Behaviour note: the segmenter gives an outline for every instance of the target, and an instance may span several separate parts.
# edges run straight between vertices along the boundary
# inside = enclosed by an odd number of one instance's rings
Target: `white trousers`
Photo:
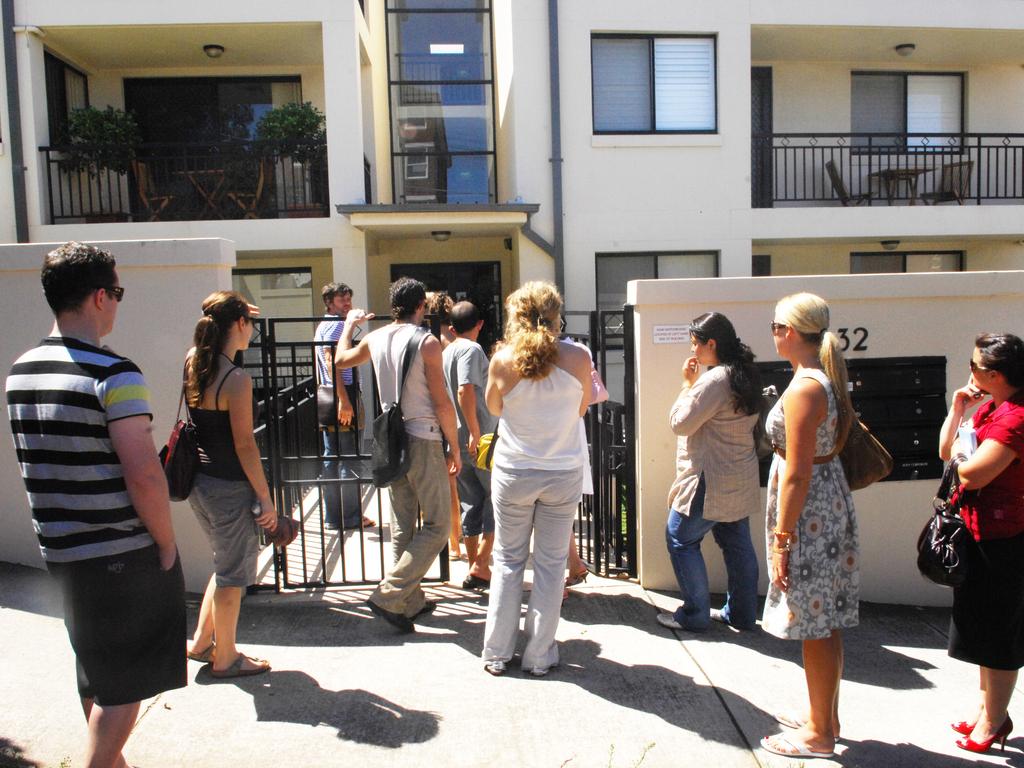
[[[514,470],[495,467],[492,473],[491,492],[496,525],[489,602],[482,656],[485,661],[509,661],[514,654],[521,610],[524,571],[529,557],[531,534],[534,540],[533,565],[534,579],[526,614],[525,631],[527,642],[521,663],[525,670],[544,670],[558,663],[558,650],[554,639],[559,621],[570,533],[580,500],[582,477],[581,469],[551,471],[526,469]]]

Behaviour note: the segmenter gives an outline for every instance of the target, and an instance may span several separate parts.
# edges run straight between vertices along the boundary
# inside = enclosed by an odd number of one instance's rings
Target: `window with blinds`
[[[670,37],[595,35],[592,39],[593,120],[595,133],[713,133],[717,131],[716,56],[714,37]]]
[[[963,113],[962,109],[963,75],[958,73],[952,74],[872,72],[854,72],[851,77],[851,130],[855,133],[933,134],[924,136],[911,136],[906,139],[907,146],[921,148],[946,148],[959,145],[959,139],[934,134],[956,134],[962,131]],[[903,143],[900,137],[871,137],[870,144],[875,148]],[[853,145],[861,147],[869,145],[867,136],[854,137]]]

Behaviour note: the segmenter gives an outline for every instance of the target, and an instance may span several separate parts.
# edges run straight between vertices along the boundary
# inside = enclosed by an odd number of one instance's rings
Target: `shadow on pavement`
[[[846,749],[835,758],[838,763],[849,768],[860,766],[884,766],[888,768],[919,768],[924,765],[930,768],[966,768],[982,764],[969,753],[963,752],[963,757],[946,755],[929,751],[913,744],[905,743],[894,744],[868,740],[858,742],[846,740]],[[1008,753],[993,751],[988,754],[1004,761],[995,764],[1021,768],[1024,764],[1024,754],[1012,748],[1021,746],[1022,739],[1012,739],[1007,742]],[[951,733],[951,742],[955,735]]]
[[[331,691],[323,689],[314,678],[302,671],[270,671],[264,675],[235,679],[229,682],[252,696],[258,722],[284,722],[310,726],[324,725],[336,729],[338,739],[393,749],[407,744],[427,742],[438,735],[440,716],[432,712],[408,709],[363,689]],[[208,667],[204,667],[194,678],[197,685],[224,685],[225,681],[213,679]]]
[[[861,625],[844,633],[846,650],[844,680],[899,690],[927,689],[935,687],[921,672],[935,669],[934,665],[899,652],[892,647],[945,649],[947,637],[935,628],[948,620],[948,612],[941,609],[919,609],[908,622],[908,608],[861,603]],[[563,609],[563,617],[593,625],[623,623],[651,633],[672,633],[655,621],[658,610],[642,599],[628,594],[581,594]],[[801,664],[801,643],[782,640],[759,630],[740,633],[713,621],[708,631],[701,633],[678,631],[674,633],[680,640],[697,643],[727,643],[749,649],[765,656],[797,664]],[[712,604],[720,604],[725,598],[713,599]],[[627,609],[625,604],[635,604],[637,609]]]
[[[39,768],[40,764],[25,757],[23,748],[15,742],[0,736],[0,768]]]
[[[615,704],[657,716],[667,723],[699,734],[705,739],[731,744],[745,740],[741,730],[717,709],[709,709],[699,721],[693,716],[699,711],[693,700],[709,691],[708,686],[697,686],[692,678],[659,665],[639,664],[623,664],[601,656],[602,646],[593,640],[574,639],[559,643],[560,667],[543,680],[554,680],[572,683]],[[736,713],[742,705],[744,710],[759,715],[767,721],[771,719],[768,714],[745,699],[726,689],[716,688],[716,692],[722,706],[730,713]],[[686,715],[686,722],[681,721],[681,715]]]
[[[56,618],[63,618],[62,602],[58,586],[45,570],[0,562],[0,608],[18,610]]]

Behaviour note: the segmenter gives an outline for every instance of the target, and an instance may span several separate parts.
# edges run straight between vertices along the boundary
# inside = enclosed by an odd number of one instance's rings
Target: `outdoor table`
[[[220,203],[224,192],[223,188],[226,180],[225,170],[221,169],[189,169],[173,172],[177,175],[186,177],[199,194],[204,203],[203,208],[198,214],[198,218],[201,219],[207,216],[223,219],[224,217],[220,210]]]
[[[931,172],[934,168],[907,168],[891,168],[875,171],[868,174],[869,179],[877,179],[885,188],[888,204],[892,206],[900,182],[906,182],[909,198],[909,205],[915,206],[918,198],[918,179],[921,175]]]

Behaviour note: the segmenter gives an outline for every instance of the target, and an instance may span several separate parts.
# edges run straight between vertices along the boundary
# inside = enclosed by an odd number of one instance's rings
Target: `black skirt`
[[[948,650],[949,656],[974,664],[1000,670],[1016,670],[1024,666],[1024,534],[1010,538],[975,542],[970,551],[968,577],[964,585],[954,589],[954,596]]]

